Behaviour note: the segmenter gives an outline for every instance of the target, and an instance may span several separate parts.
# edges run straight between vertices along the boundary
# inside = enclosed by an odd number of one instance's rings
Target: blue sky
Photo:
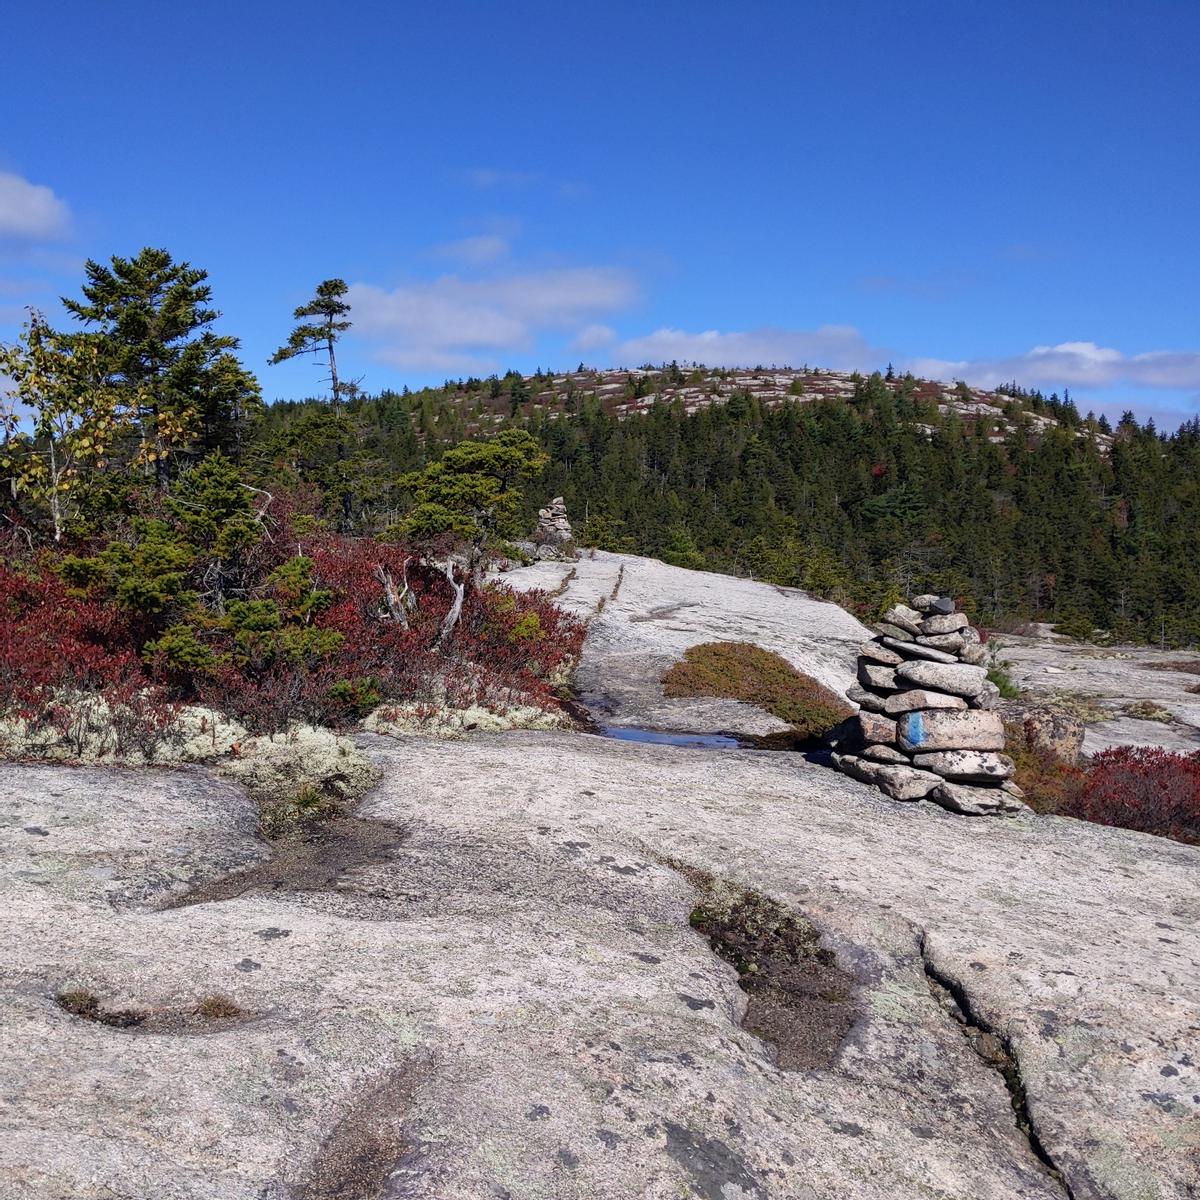
[[[933,376],[1069,389],[1083,408],[1136,410],[1170,426],[1200,410],[1200,98],[1200,4],[1180,3],[845,3],[465,4],[254,2],[175,5],[113,2],[9,6],[0,64],[0,337],[11,337],[27,302],[54,313],[56,295],[77,292],[83,261],[159,244],[209,271],[224,330],[237,334],[269,397],[314,393],[321,377],[307,362],[268,369],[265,360],[288,332],[291,310],[327,275],[351,282],[356,326],[339,359],[370,390],[518,367],[626,364],[667,359],[872,368],[893,362]]]

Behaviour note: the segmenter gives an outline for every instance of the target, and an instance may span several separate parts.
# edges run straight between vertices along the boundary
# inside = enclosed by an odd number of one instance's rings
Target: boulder
[[[955,654],[962,649],[965,644],[964,640],[959,632],[934,635],[922,635],[917,638],[917,643],[923,646],[931,647],[951,654]]]
[[[961,697],[924,689],[914,688],[891,695],[884,700],[881,711],[887,714],[899,714],[911,711],[927,709],[966,710],[967,702]]]
[[[1027,807],[1019,800],[999,787],[988,788],[956,783],[943,782],[926,794],[932,802],[952,812],[968,815],[987,815],[1026,811]]]
[[[822,740],[842,754],[860,754],[869,745],[894,745],[897,733],[895,719],[864,710],[846,719],[825,734]]]
[[[965,644],[972,644],[979,645],[982,641],[982,636],[979,630],[973,626],[969,625],[958,631],[958,636],[962,639]]]
[[[966,615],[962,613],[940,613],[926,617],[921,623],[919,632],[926,635],[933,635],[953,633],[969,625],[969,621]]]
[[[979,694],[970,700],[971,707],[987,710],[995,710],[1000,702],[1001,698],[999,687],[990,681],[985,679],[985,684]]]
[[[893,640],[903,642],[910,642],[914,641],[914,635],[898,626],[885,622],[881,622],[876,625],[877,631],[882,635]]]
[[[905,765],[909,765],[909,760],[904,754],[890,746],[879,744],[874,744],[865,747],[861,752],[861,757],[880,762]]]
[[[858,653],[861,658],[865,658],[872,662],[890,666],[895,666],[903,661],[903,657],[893,649],[889,648],[878,641],[863,642],[859,647]]]
[[[927,646],[915,641],[903,642],[885,636],[881,643],[886,647],[895,650],[909,658],[920,658],[929,661],[947,663],[954,663],[958,661],[955,655],[933,647]]]
[[[847,689],[846,694],[847,699],[856,704],[861,708],[873,712],[884,712],[884,699],[877,695],[856,684]]]
[[[923,613],[927,614],[933,611],[933,607],[938,601],[939,597],[935,594],[921,594],[911,598],[911,605]]]
[[[974,665],[986,665],[990,660],[991,654],[988,645],[966,642],[959,653],[961,661]]]
[[[928,688],[970,698],[980,694],[986,682],[986,671],[981,667],[958,663],[951,664],[927,661],[909,661],[892,670],[893,682],[889,685],[894,688],[907,685]]]
[[[999,713],[976,710],[962,711],[922,710],[901,715],[897,723],[900,748],[911,753],[926,753],[934,751],[961,749],[984,750],[1003,750],[1005,745],[1004,726]]]
[[[863,745],[878,744],[894,744],[897,737],[897,728],[896,721],[871,712],[860,712],[849,720],[857,725],[858,736]]]
[[[948,596],[938,596],[929,607],[930,614],[945,615],[953,614],[955,611],[955,605],[953,599]]]
[[[1026,795],[1025,791],[1011,779],[1006,779],[1000,783],[1001,789],[1017,799],[1024,800]]]
[[[904,801],[920,800],[943,782],[939,776],[904,765],[883,763],[848,755],[834,755],[834,761],[837,766],[852,777],[876,786],[892,799]]]
[[[894,690],[897,685],[895,681],[895,668],[860,660],[857,669],[857,676],[860,683],[866,688],[881,690]]]
[[[1021,727],[1026,743],[1030,748],[1047,751],[1068,764],[1075,765],[1082,754],[1085,726],[1081,719],[1056,706],[1048,704],[1031,705],[1022,701],[1002,700],[997,703],[997,711],[1004,721]]]
[[[1015,767],[1012,759],[1005,755],[991,752],[960,750],[949,750],[916,755],[912,760],[915,767],[936,773],[952,781],[961,782],[998,783],[1012,776]]]
[[[897,626],[914,635],[921,633],[922,614],[914,609],[902,604],[897,604],[890,608],[883,616],[883,622]]]

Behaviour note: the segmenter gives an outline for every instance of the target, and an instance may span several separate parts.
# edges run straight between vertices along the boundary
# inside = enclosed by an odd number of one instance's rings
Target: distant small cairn
[[[552,558],[573,557],[570,552],[573,541],[573,531],[567,516],[566,506],[562,496],[554,498],[538,512],[538,522],[534,535],[534,543],[537,548],[537,556],[543,558]]]
[[[952,812],[973,815],[1011,814],[1027,810],[1021,789],[1012,781],[1014,762],[1004,754],[1006,731],[997,708],[999,689],[986,678],[991,653],[979,633],[948,597],[925,594],[891,608],[877,626],[878,636],[860,646],[857,669],[858,683],[845,693],[861,710],[834,731],[834,766],[852,777],[876,785],[891,798],[904,801],[929,800]]]

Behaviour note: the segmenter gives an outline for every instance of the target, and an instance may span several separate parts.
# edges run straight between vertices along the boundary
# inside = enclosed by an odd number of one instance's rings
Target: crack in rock
[[[1020,1070],[1020,1065],[1010,1038],[984,1019],[973,1004],[967,990],[960,981],[945,973],[932,959],[924,931],[918,931],[917,940],[925,976],[933,998],[960,1026],[972,1048],[983,1063],[1000,1076],[1009,1095],[1016,1126],[1028,1142],[1032,1154],[1055,1182],[1060,1186],[1067,1200],[1076,1200],[1064,1174],[1042,1141],[1029,1110],[1025,1085]]]

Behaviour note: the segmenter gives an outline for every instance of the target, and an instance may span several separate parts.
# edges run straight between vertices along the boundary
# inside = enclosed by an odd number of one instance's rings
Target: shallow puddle
[[[743,748],[746,744],[740,738],[726,734],[709,734],[666,731],[634,726],[603,725],[598,727],[598,732],[603,736],[617,740],[692,748],[727,749]]]

